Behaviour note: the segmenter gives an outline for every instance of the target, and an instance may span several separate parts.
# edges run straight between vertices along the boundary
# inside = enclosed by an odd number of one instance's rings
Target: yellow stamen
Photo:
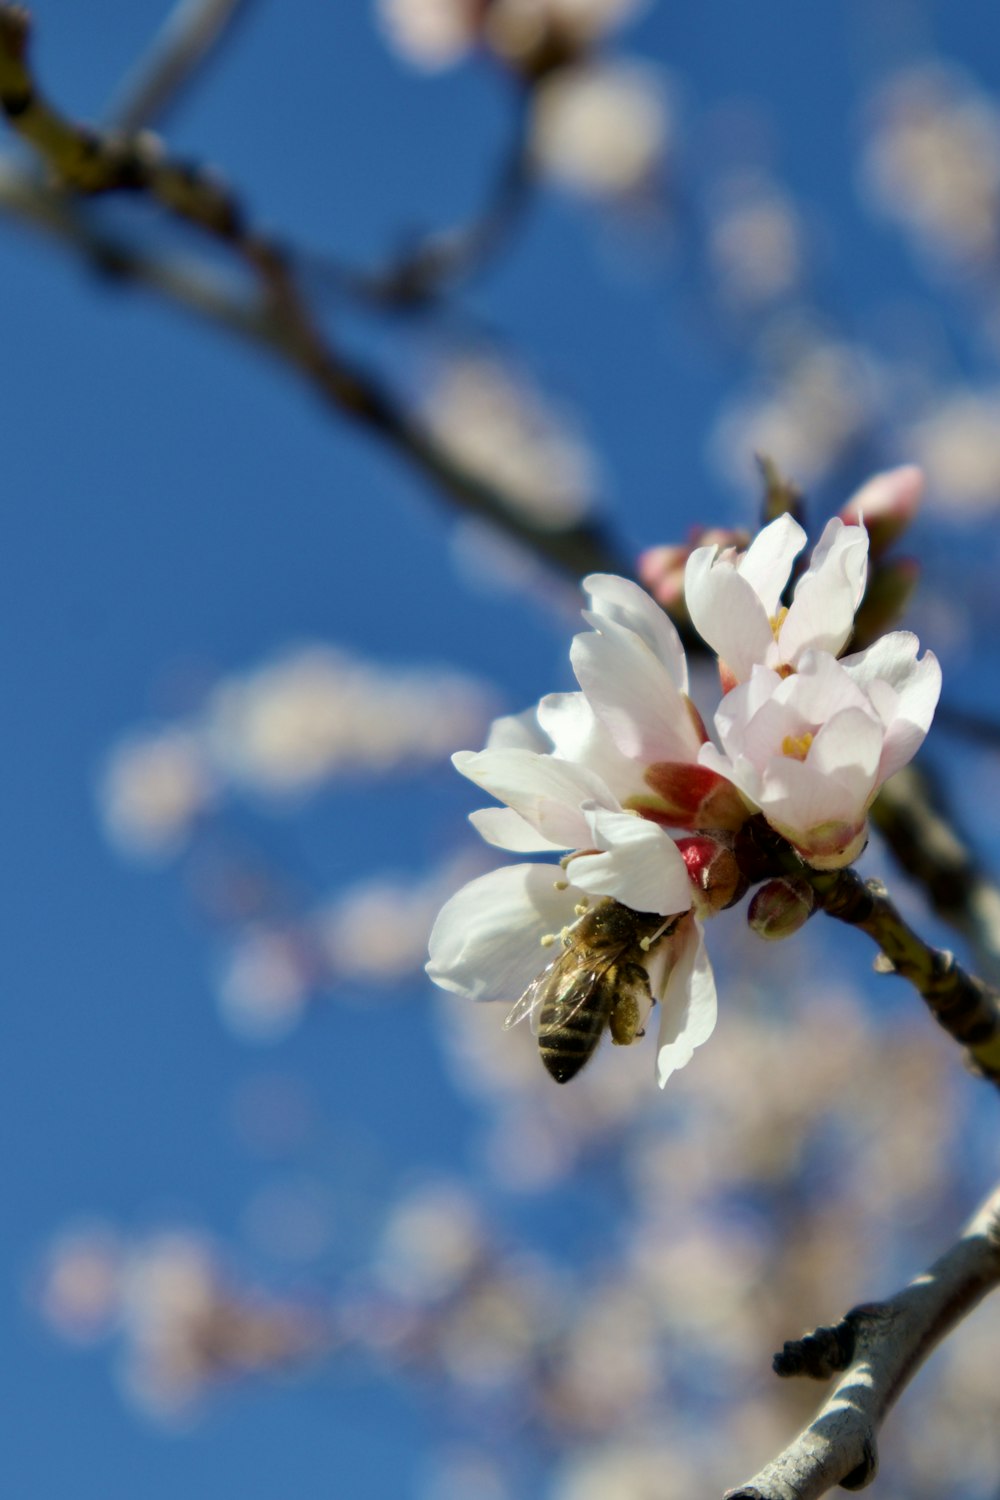
[[[546,933],[540,939],[540,945],[546,948],[554,945],[557,941],[558,935],[553,933]]]
[[[554,883],[554,890],[561,891],[567,889],[569,885],[569,882],[565,880],[556,880]]]
[[[788,607],[781,607],[775,615],[770,618],[770,623],[774,637],[777,639],[788,614]]]
[[[798,737],[785,736],[782,742],[782,755],[802,762],[806,759],[814,737],[812,732],[807,732]]]

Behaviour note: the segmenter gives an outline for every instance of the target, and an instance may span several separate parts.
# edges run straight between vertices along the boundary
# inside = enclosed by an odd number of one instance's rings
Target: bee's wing
[[[582,945],[573,945],[542,972],[526,989],[514,1006],[504,1022],[505,1029],[509,1029],[527,1016],[531,1018],[532,1030],[539,1035],[541,1012],[546,1005],[558,1005],[558,1017],[553,1026],[567,1025],[592,995],[622,951],[620,946],[596,953]]]
[[[568,954],[563,954],[561,958],[548,965],[529,985],[515,1003],[504,1021],[504,1029],[510,1029],[528,1016],[532,1017],[532,1029],[537,1033],[537,1025],[538,1015],[545,1000],[547,991],[556,970]]]

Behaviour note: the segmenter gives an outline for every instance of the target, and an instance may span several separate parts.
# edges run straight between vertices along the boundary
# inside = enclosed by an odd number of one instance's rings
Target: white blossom
[[[754,665],[749,680],[725,695],[714,718],[723,749],[707,744],[700,753],[703,765],[730,778],[769,823],[795,846],[807,862],[818,868],[835,868],[852,862],[865,846],[867,811],[884,781],[912,758],[928,730],[940,691],[941,670],[931,651],[918,659],[919,641],[909,632],[895,632],[881,638],[866,651],[837,661],[829,652],[809,650],[799,659],[797,670],[784,676],[769,666]]]
[[[797,583],[791,605],[785,610],[780,603],[795,559],[807,540],[802,527],[787,513],[764,528],[739,560],[713,546],[697,549],[687,563],[684,595],[693,625],[719,656],[726,670],[725,682],[744,682],[758,663],[776,671],[795,667],[806,651],[823,651],[837,656],[852,634],[855,612],[864,592],[867,573],[868,535],[862,526],[847,526],[836,516],[827,525],[815,549],[808,569]]]

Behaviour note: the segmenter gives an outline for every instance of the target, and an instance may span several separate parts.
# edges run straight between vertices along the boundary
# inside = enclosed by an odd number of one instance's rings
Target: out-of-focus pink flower
[[[925,485],[923,472],[919,466],[910,464],[876,474],[857,490],[838,513],[841,520],[849,526],[862,525],[868,533],[871,558],[880,557],[911,523],[917,513]]]

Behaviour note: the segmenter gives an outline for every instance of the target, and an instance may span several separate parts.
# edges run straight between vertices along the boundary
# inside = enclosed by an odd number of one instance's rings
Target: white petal
[[[585,767],[599,776],[617,800],[623,803],[629,797],[648,793],[641,766],[618,749],[605,725],[599,720],[582,692],[548,695],[540,701],[537,712],[540,725],[551,740],[554,755]]]
[[[806,533],[798,522],[786,512],[761,530],[738,565],[739,574],[749,582],[760,599],[767,615],[772,617],[777,613],[781,595],[788,581],[794,560],[806,543]]]
[[[672,839],[658,825],[631,814],[594,809],[587,814],[592,830],[592,844],[602,852],[575,856],[569,861],[567,873],[574,885],[593,894],[611,896],[634,910],[668,915],[688,910],[692,901],[691,885],[684,862]]]
[[[600,634],[589,632],[577,636],[572,643],[570,657],[576,676],[595,714],[604,724],[618,750],[646,766],[658,761],[688,762],[696,758],[701,742],[686,700],[646,641],[631,631],[606,622]]]
[[[750,581],[742,576],[730,562],[716,560],[717,547],[695,549],[688,561],[685,572],[685,600],[694,627],[740,682],[749,677],[754,665],[765,660],[774,643],[769,614]]]
[[[600,631],[605,620],[629,629],[644,640],[666,669],[675,685],[682,692],[688,692],[687,663],[682,643],[675,627],[667,615],[644,590],[630,580],[607,574],[593,574],[584,579],[583,585],[591,600],[591,609],[585,617]]]
[[[511,808],[503,807],[492,807],[472,812],[469,816],[469,820],[483,839],[491,845],[513,852],[560,851],[567,846],[547,840],[525,819]]]
[[[451,758],[457,769],[491,794],[515,809],[547,839],[560,848],[582,847],[589,835],[588,825],[579,809],[583,800],[614,807],[614,800],[602,781],[586,769],[556,758],[526,750],[513,749],[458,753]]]
[[[814,552],[810,568],[797,584],[793,601],[779,634],[781,660],[794,664],[807,649],[827,651],[835,657],[849,638],[853,627],[854,615],[864,589],[867,568],[868,536],[863,527],[847,526],[835,516],[827,525]]]
[[[504,1000],[512,1003],[551,960],[552,952],[541,945],[542,934],[557,932],[574,919],[573,906],[579,895],[570,889],[555,889],[563,874],[559,865],[523,864],[497,870],[468,883],[443,906],[430,935],[427,973],[437,985],[476,1000]]]
[[[675,960],[667,979],[658,1040],[657,1071],[659,1087],[663,1087],[672,1073],[689,1062],[695,1049],[711,1035],[717,1020],[717,996],[713,972],[708,957],[700,924],[693,919],[679,931]]]

